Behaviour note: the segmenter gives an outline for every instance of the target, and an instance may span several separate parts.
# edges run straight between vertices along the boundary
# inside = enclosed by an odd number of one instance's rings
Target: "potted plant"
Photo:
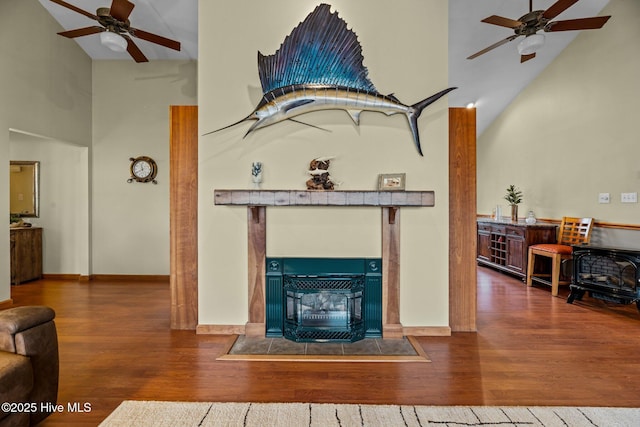
[[[518,217],[518,205],[522,202],[523,198],[523,194],[518,188],[511,184],[506,190],[506,194],[504,198],[509,204],[511,207],[511,221],[517,221]]]
[[[19,215],[15,214],[10,214],[10,228],[22,226],[23,222],[21,217]]]

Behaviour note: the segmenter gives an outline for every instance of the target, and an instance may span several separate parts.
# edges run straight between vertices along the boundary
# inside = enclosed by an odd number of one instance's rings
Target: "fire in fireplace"
[[[325,258],[268,258],[266,275],[267,337],[282,337],[299,342],[314,342],[341,341],[352,342],[367,338],[381,337],[382,325],[382,296],[381,259]]]

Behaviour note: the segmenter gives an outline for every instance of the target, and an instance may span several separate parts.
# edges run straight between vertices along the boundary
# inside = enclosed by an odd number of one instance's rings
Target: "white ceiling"
[[[575,31],[568,32],[546,33],[546,43],[534,59],[521,64],[516,49],[520,38],[495,49],[473,60],[465,59],[470,55],[513,34],[512,30],[480,22],[484,18],[494,14],[513,19],[517,19],[528,12],[529,0],[449,0],[449,84],[460,88],[447,95],[451,107],[465,106],[470,102],[476,102],[478,135],[482,133],[486,128],[528,83],[534,79],[579,33]],[[130,16],[130,26],[182,42],[182,50],[178,52],[138,39],[136,43],[149,60],[197,60],[198,48],[198,0],[133,0],[136,6]],[[92,26],[97,22],[47,0],[38,0],[66,30]],[[581,0],[553,20],[558,20],[597,16],[609,0]],[[98,36],[86,36],[75,39],[92,59],[127,59],[129,54],[113,52],[100,45]],[[97,7],[108,7],[111,0],[64,0],[95,15]],[[545,10],[557,0],[533,0],[534,10]],[[616,25],[613,17],[607,25]]]

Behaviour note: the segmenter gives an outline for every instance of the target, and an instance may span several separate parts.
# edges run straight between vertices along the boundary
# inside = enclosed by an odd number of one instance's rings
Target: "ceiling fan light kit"
[[[530,55],[537,52],[545,43],[545,36],[542,34],[533,34],[526,37],[518,44],[517,48],[519,55]]]
[[[124,52],[127,47],[127,42],[125,38],[118,34],[110,31],[100,32],[100,38],[101,44],[116,52]]]

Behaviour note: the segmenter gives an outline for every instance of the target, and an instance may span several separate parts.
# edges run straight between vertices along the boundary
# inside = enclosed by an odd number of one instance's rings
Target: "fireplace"
[[[573,246],[573,273],[572,282],[570,286],[571,292],[566,302],[572,303],[576,300],[581,300],[586,291],[591,297],[615,303],[628,304],[635,302],[640,311],[640,250],[602,247],[595,245]]]
[[[269,272],[266,260],[266,235],[267,209],[291,206],[302,206],[323,208],[346,207],[379,208],[381,212],[381,286],[381,310],[376,309],[374,315],[365,314],[365,334],[383,334],[382,339],[401,339],[407,331],[400,322],[400,231],[401,207],[435,207],[435,191],[316,191],[284,190],[227,190],[215,189],[214,194],[215,205],[247,206],[248,278],[248,322],[237,331],[249,337],[263,337],[267,334],[282,334],[283,326],[278,326],[281,321],[272,319],[274,311],[280,319],[282,314],[273,307],[274,303],[282,311],[282,302],[271,302],[267,308],[267,301],[281,301],[281,296],[275,299],[270,298],[267,293],[276,291],[267,289],[267,277],[265,270]],[[413,335],[449,335],[452,330],[448,327],[412,327]],[[366,290],[363,298],[376,293]],[[364,308],[368,310],[372,305],[367,302]],[[381,313],[382,319],[381,323],[376,317]],[[229,329],[224,327],[222,333],[228,333]],[[281,295],[281,289],[277,288],[277,295]],[[209,331],[218,330],[214,325]]]
[[[381,259],[359,258],[266,258],[266,337],[282,337],[298,342],[353,342],[366,338],[380,338],[382,334],[382,284]]]

